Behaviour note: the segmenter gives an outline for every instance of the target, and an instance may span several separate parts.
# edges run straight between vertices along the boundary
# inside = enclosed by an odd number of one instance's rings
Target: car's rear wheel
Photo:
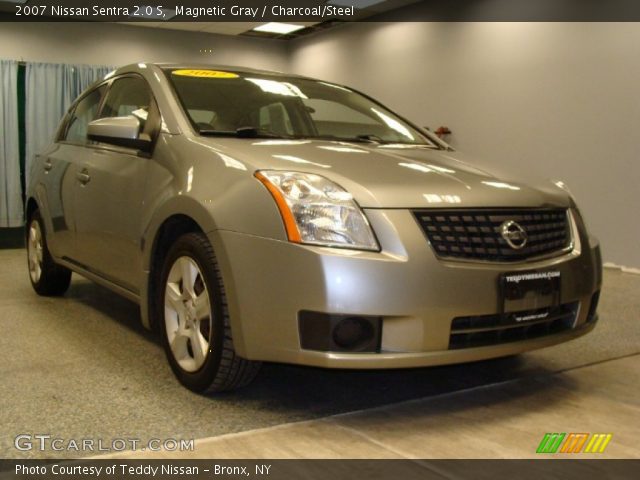
[[[44,227],[39,211],[36,209],[30,217],[27,230],[27,250],[29,275],[33,288],[39,295],[48,296],[58,296],[64,294],[67,290],[70,284],[72,274],[70,270],[62,266],[58,265],[54,262],[48,249],[47,244]]]
[[[198,233],[189,233],[180,237],[169,250],[162,271],[159,293],[160,327],[166,354],[172,369],[179,381],[188,388],[199,393],[224,391],[239,388],[251,382],[258,372],[261,363],[246,360],[236,355],[233,344],[226,299],[221,274],[212,248],[205,235]]]

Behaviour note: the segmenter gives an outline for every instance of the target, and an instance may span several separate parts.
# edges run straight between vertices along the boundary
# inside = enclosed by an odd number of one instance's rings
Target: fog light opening
[[[332,335],[334,343],[341,348],[352,351],[357,351],[369,346],[375,334],[374,329],[371,323],[365,319],[360,317],[347,317],[339,322],[335,327]]]

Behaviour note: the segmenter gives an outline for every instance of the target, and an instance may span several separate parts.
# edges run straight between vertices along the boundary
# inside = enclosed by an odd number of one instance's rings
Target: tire
[[[61,296],[66,292],[70,284],[72,272],[68,269],[55,263],[48,249],[46,238],[46,233],[42,219],[39,210],[35,210],[30,217],[27,224],[26,235],[28,268],[30,280],[34,290],[40,295],[45,296]]]
[[[164,261],[157,296],[160,333],[167,358],[176,377],[186,388],[199,393],[209,393],[233,390],[248,384],[257,376],[261,363],[250,361],[236,355],[233,344],[226,298],[221,273],[212,248],[206,236],[200,233],[190,233],[182,236],[171,246]]]

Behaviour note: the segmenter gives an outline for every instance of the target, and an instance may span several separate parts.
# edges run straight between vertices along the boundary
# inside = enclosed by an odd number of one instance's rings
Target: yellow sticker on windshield
[[[237,74],[230,72],[211,70],[204,70],[184,69],[176,70],[171,73],[174,75],[187,76],[191,77],[206,78],[231,79],[240,77]]]

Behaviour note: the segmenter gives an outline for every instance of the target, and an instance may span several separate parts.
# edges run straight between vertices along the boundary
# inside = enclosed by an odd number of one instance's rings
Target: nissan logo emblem
[[[501,235],[510,247],[517,250],[523,248],[527,244],[528,236],[523,227],[513,220],[503,222],[500,228]]]

